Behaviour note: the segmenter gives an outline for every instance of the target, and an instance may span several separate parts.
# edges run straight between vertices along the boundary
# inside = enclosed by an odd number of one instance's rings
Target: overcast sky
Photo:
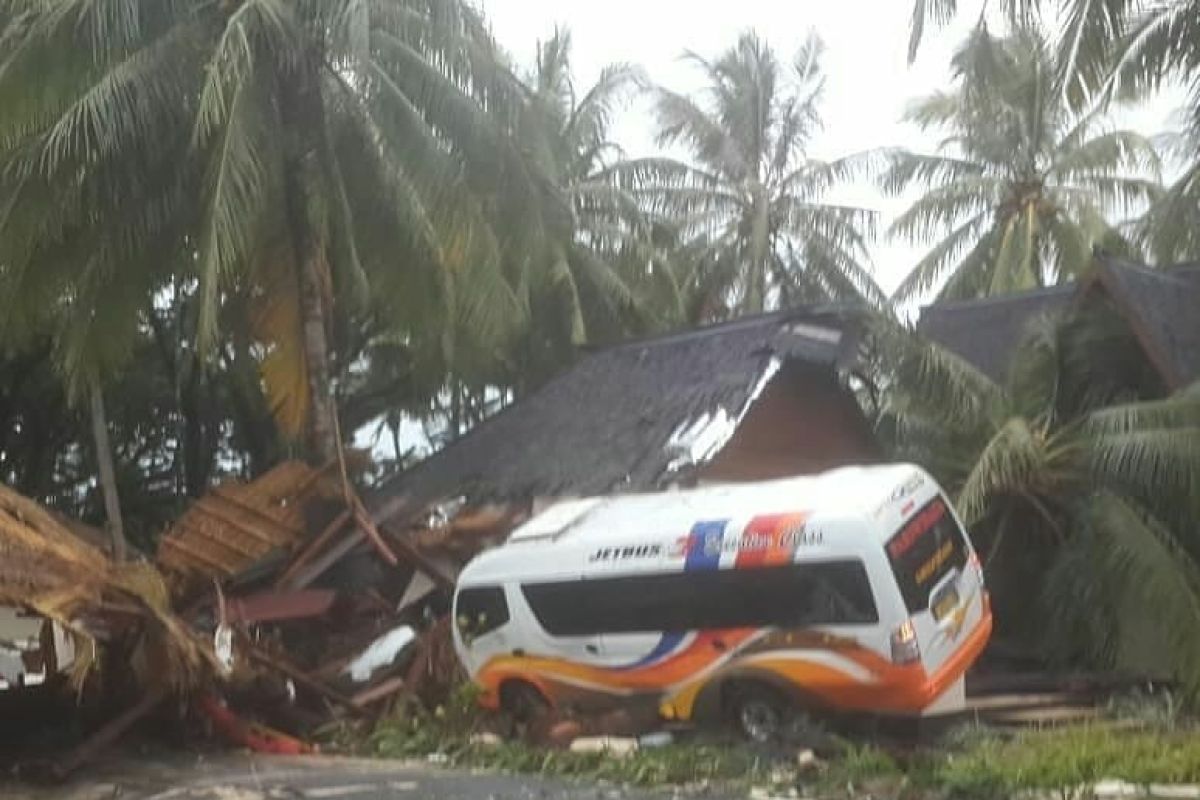
[[[550,37],[556,23],[571,29],[577,87],[588,87],[605,64],[622,61],[640,64],[654,81],[679,91],[693,91],[702,84],[695,68],[679,60],[687,48],[709,57],[730,46],[741,31],[751,27],[769,40],[785,64],[811,28],[826,44],[824,63],[827,79],[823,109],[825,128],[810,150],[815,158],[832,158],[872,148],[895,145],[927,150],[932,146],[927,135],[899,121],[908,101],[949,84],[949,58],[975,20],[980,4],[975,0],[960,2],[963,11],[954,25],[927,36],[916,64],[908,66],[906,56],[911,0],[741,0],[707,3],[695,0],[479,0],[499,41],[525,68],[533,63],[536,41]],[[653,152],[653,125],[646,102],[632,104],[619,118],[615,138],[633,157]],[[919,256],[919,251],[903,244],[880,241],[873,250],[877,282],[890,293]],[[905,206],[905,199],[890,199],[866,185],[841,188],[831,199],[879,209],[885,222]],[[1123,122],[1155,134],[1166,124],[1163,102],[1149,109],[1121,117]]]

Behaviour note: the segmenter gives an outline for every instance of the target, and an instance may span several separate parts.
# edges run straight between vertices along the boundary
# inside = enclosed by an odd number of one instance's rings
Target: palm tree
[[[1108,77],[1110,92],[1139,95],[1158,90],[1168,80],[1178,78],[1187,86],[1190,98],[1181,131],[1169,138],[1168,149],[1183,166],[1183,170],[1147,215],[1140,229],[1143,240],[1160,265],[1200,258],[1200,0],[1180,0],[1171,3],[1160,2],[1140,10],[1131,2],[1118,4],[1124,13],[1119,30],[1123,33],[1113,49]]]
[[[514,255],[539,261],[543,279],[528,284],[529,323],[517,346],[514,381],[518,389],[541,382],[570,359],[577,344],[620,338],[627,333],[639,308],[635,288],[618,267],[632,253],[646,254],[648,222],[630,193],[622,190],[609,169],[623,154],[609,134],[615,112],[643,81],[640,70],[628,64],[613,64],[603,68],[594,84],[577,91],[572,71],[570,32],[556,29],[550,39],[538,43],[535,66],[525,80],[530,96],[528,141],[540,174],[546,175],[556,188],[552,199],[561,205],[556,216],[551,209],[543,215],[552,222],[543,241]]]
[[[675,224],[696,266],[677,279],[685,292],[691,319],[761,311],[769,307],[830,298],[883,301],[869,271],[866,244],[876,218],[872,211],[822,202],[824,191],[852,169],[849,159],[827,162],[809,158],[806,149],[820,124],[819,106],[823,84],[820,41],[813,35],[802,45],[789,69],[781,66],[770,47],[753,33],[744,33],[734,46],[711,61],[689,52],[686,57],[704,72],[709,84],[703,98],[693,98],[662,88],[655,90],[660,146],[683,146],[691,153],[691,164],[667,157],[626,161],[617,170],[645,210]]]
[[[887,413],[896,433],[897,455],[927,463],[957,496],[957,507],[984,554],[989,583],[995,594],[999,630],[1034,644],[1055,657],[1146,668],[1147,647],[1166,660],[1152,668],[1167,667],[1193,690],[1200,689],[1200,644],[1193,635],[1200,618],[1200,542],[1193,533],[1199,498],[1193,488],[1200,482],[1200,385],[1168,397],[1129,330],[1109,308],[1088,309],[1061,321],[1043,320],[1033,327],[1015,358],[1009,379],[1001,386],[951,353],[890,327],[881,338],[893,368]]]
[[[1064,99],[1051,50],[1040,33],[1029,27],[1008,38],[997,39],[981,26],[954,57],[955,87],[918,100],[905,116],[924,130],[942,133],[941,144],[933,154],[888,150],[879,180],[886,191],[898,194],[915,185],[925,187],[925,193],[892,223],[888,234],[919,244],[941,236],[895,292],[898,300],[912,299],[944,283],[941,298],[967,298],[1070,281],[1088,266],[1095,245],[1118,253],[1131,249],[1108,214],[1137,212],[1158,195],[1158,157],[1147,139],[1131,131],[1113,130],[1105,124],[1102,106],[1075,113]]]
[[[1140,0],[1003,0],[996,5],[1007,24],[1015,30],[1043,24],[1044,6],[1051,9],[1058,28],[1054,42],[1060,79],[1073,103],[1081,102],[1101,88],[1106,79],[1111,48],[1123,35],[1129,16],[1142,4]],[[910,29],[908,57],[911,64],[915,59],[928,24],[944,25],[959,14],[958,0],[914,0]],[[983,28],[986,24],[988,6],[985,2],[976,27]]]
[[[500,242],[486,222],[501,204],[512,221],[540,195],[512,139],[521,102],[519,89],[477,14],[457,0],[248,0],[214,3],[195,0],[62,0],[40,4],[3,0],[0,47],[0,304],[5,309],[3,339],[11,348],[40,331],[53,331],[63,372],[72,388],[94,383],[124,367],[145,308],[170,277],[197,282],[201,299],[197,322],[205,351],[213,346],[223,305],[233,294],[244,296],[263,352],[263,376],[277,420],[289,434],[304,434],[310,454],[327,460],[334,449],[331,374],[334,314],[365,308],[436,338],[451,322],[492,337],[518,313],[512,290],[499,268]]]

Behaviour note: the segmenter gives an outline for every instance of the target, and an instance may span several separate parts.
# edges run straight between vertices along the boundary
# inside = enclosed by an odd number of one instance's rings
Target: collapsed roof
[[[382,486],[367,503],[376,510],[394,505],[401,495],[417,506],[451,496],[467,495],[475,502],[652,490],[689,477],[720,450],[760,392],[784,363],[798,362],[834,372],[855,357],[858,331],[851,312],[834,309],[800,309],[757,316],[620,345],[591,353],[537,391],[480,424],[468,434]]]

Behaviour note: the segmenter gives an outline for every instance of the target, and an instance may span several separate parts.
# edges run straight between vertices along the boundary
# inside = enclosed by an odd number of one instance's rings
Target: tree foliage
[[[1096,246],[1115,252],[1132,251],[1119,226],[1124,216],[1138,213],[1159,196],[1159,158],[1150,141],[1138,134],[1106,125],[1103,106],[1075,112],[1067,105],[1051,48],[1036,29],[1026,27],[1010,37],[997,38],[981,27],[953,57],[955,84],[950,91],[939,91],[912,104],[905,118],[941,138],[938,149],[930,154],[899,150],[885,151],[878,181],[886,191],[898,194],[916,185],[925,192],[892,223],[888,234],[916,244],[937,240],[898,287],[896,300],[910,300],[937,289],[941,298],[960,299],[1022,290],[1075,279],[1086,269]]]
[[[1063,661],[1154,670],[1167,668],[1193,690],[1200,689],[1200,652],[1192,633],[1200,619],[1200,545],[1192,531],[1198,501],[1194,488],[1200,480],[1200,389],[1193,387],[1170,397],[1128,328],[1111,307],[1091,304],[1077,313],[1035,325],[1015,356],[1007,382],[998,386],[955,355],[892,327],[882,337],[894,369],[887,411],[899,454],[928,464],[957,496],[957,506],[983,552],[1002,634],[1022,640]]]
[[[702,97],[689,97],[660,87],[655,93],[660,146],[686,148],[692,162],[660,157],[623,162],[617,169],[644,209],[676,225],[692,262],[675,283],[683,287],[692,320],[761,311],[771,307],[834,299],[882,303],[882,297],[871,275],[866,244],[876,222],[873,211],[833,204],[822,199],[830,186],[850,173],[850,160],[826,162],[810,158],[805,150],[821,122],[819,108],[824,82],[821,64],[823,45],[813,34],[801,45],[790,64],[781,64],[770,47],[754,33],[744,33],[733,47],[711,60],[690,52],[686,58],[704,73],[708,84]]]

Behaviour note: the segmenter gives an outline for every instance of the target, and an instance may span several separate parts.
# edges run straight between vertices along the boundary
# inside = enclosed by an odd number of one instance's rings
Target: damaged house
[[[448,522],[430,514],[433,523],[455,533],[503,537],[517,521],[561,499],[600,494],[653,491],[708,482],[749,481],[816,472],[847,464],[874,461],[880,456],[871,428],[847,382],[859,349],[858,325],[851,315],[834,311],[797,310],[767,314],[619,345],[588,354],[570,369],[376,490],[368,502],[381,524],[398,524],[427,509],[441,507],[458,511]]]

